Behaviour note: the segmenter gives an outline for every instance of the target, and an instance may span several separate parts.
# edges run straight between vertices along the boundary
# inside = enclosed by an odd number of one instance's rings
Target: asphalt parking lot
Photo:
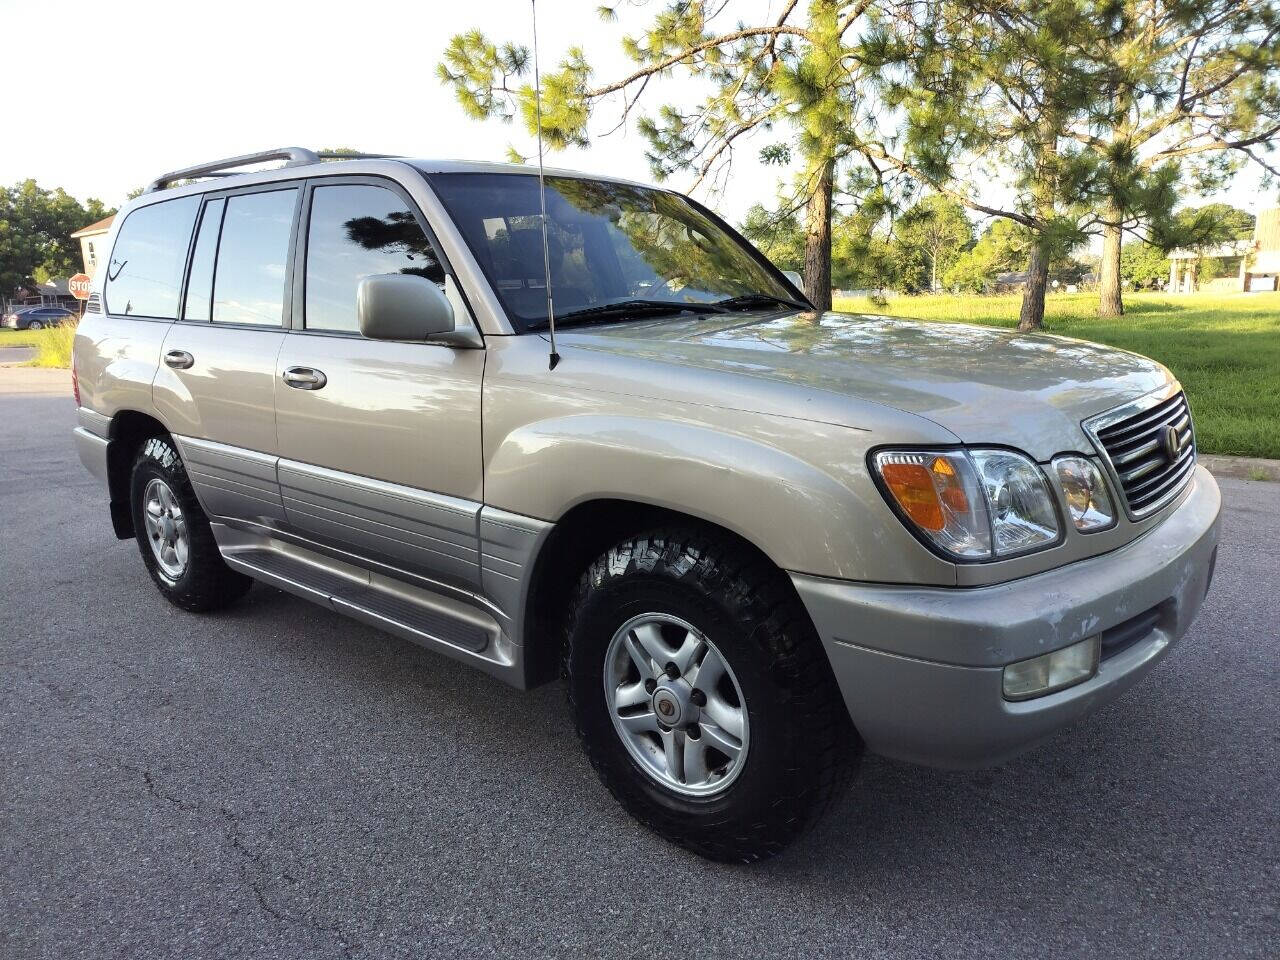
[[[1031,753],[996,769],[953,774],[870,758],[837,812],[783,857],[753,868],[712,865],[669,845],[628,819],[595,778],[579,750],[558,685],[523,694],[440,657],[261,585],[237,608],[215,616],[190,616],[167,605],[148,581],[133,544],[115,541],[106,516],[105,493],[80,466],[69,438],[75,415],[69,395],[0,395],[0,957],[58,957],[853,956],[1220,957],[1275,956],[1280,942],[1280,485],[1224,479],[1227,517],[1214,588],[1192,633],[1135,691]]]

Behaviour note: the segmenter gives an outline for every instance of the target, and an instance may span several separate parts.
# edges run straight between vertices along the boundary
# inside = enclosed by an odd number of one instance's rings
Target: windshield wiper
[[[809,305],[792,299],[759,292],[751,293],[714,302],[714,306],[722,310],[749,309],[779,304],[806,311],[812,309]]]
[[[717,313],[722,312],[718,304],[638,299],[632,299],[583,308],[556,314],[557,327],[566,324],[584,324],[596,322],[607,322],[620,318],[643,315],[650,316],[676,314],[684,312],[703,313]],[[545,319],[528,324],[529,329],[546,329],[549,325]]]

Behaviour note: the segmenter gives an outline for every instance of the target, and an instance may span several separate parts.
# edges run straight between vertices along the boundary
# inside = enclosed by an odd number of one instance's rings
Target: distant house
[[[1242,285],[1243,291],[1274,291],[1280,288],[1280,206],[1260,212],[1255,223],[1254,250],[1243,273]]]
[[[1280,289],[1280,207],[1259,212],[1256,219],[1253,239],[1233,241],[1212,248],[1191,250],[1183,249],[1174,250],[1169,256],[1170,268],[1169,292],[1191,292],[1197,289],[1196,274],[1197,265],[1203,258],[1216,258],[1237,275],[1233,278],[1225,277],[1211,282],[1214,289],[1245,292],[1270,291]]]
[[[71,238],[80,240],[85,273],[91,278],[95,276],[100,260],[108,252],[103,248],[114,219],[114,214],[79,230],[71,234]]]
[[[48,282],[19,287],[15,292],[15,297],[5,299],[5,311],[20,306],[63,306],[77,309],[78,301],[70,292],[68,278],[55,278]]]

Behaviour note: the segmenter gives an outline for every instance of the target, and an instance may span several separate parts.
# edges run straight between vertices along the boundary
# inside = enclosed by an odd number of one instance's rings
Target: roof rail
[[[286,166],[306,164],[319,162],[320,157],[316,152],[300,147],[284,147],[210,162],[169,172],[155,179],[145,188],[144,193],[150,193],[161,189],[178,180],[203,176],[230,176],[229,169],[274,160],[287,160]]]
[[[286,160],[286,166],[316,163],[323,160],[358,159],[395,159],[397,155],[368,153],[346,153],[334,151],[315,151],[300,147],[285,147],[211,162],[166,173],[151,182],[143,192],[148,193],[159,190],[178,180],[199,177],[211,177],[230,176],[234,174],[234,168],[274,160]]]

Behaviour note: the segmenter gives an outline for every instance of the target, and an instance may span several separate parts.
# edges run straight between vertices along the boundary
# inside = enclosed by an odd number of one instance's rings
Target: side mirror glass
[[[793,285],[798,290],[802,293],[804,292],[804,284],[803,277],[799,272],[792,270],[783,270],[782,273]]]
[[[360,332],[367,338],[382,340],[423,340],[451,333],[455,326],[454,309],[439,286],[424,277],[410,274],[385,274],[369,276],[360,281],[357,292],[357,315]]]

